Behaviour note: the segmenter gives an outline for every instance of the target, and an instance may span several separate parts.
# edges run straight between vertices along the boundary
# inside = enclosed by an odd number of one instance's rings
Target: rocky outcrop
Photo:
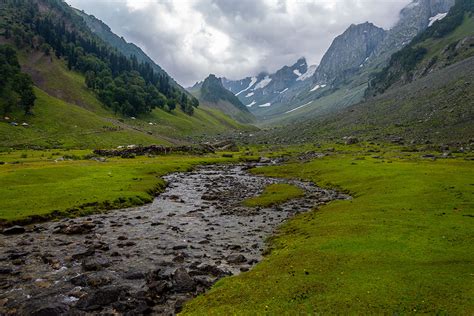
[[[320,64],[313,77],[313,84],[321,84],[331,85],[339,83],[359,71],[359,70],[373,53],[384,39],[386,35],[386,31],[378,27],[371,23],[367,22],[362,24],[352,25],[342,34],[335,38],[328,50],[323,57]]]
[[[430,18],[435,16],[440,13],[446,13],[454,4],[456,0],[414,0],[414,1],[401,10],[399,20],[395,26],[387,32],[387,35],[374,54],[377,59],[387,61],[390,57],[391,54],[399,50],[409,43],[413,38],[428,27],[430,22]]]

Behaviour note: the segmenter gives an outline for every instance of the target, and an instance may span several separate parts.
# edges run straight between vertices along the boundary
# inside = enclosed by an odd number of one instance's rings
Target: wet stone
[[[7,228],[3,229],[2,233],[5,235],[9,235],[20,234],[25,233],[26,230],[25,229],[23,226],[14,226]]]
[[[226,258],[227,262],[234,264],[238,264],[246,262],[248,260],[241,254],[231,254]]]
[[[0,275],[7,275],[12,273],[13,271],[14,270],[10,267],[1,267],[0,265]]]
[[[78,260],[91,256],[95,254],[95,249],[91,248],[88,249],[84,251],[73,254],[72,257],[73,260]],[[49,256],[43,256],[46,258],[53,256],[50,253]],[[45,259],[43,260],[47,260],[49,259]]]
[[[54,302],[49,303],[45,303],[40,301],[41,302],[34,302],[29,304],[23,308],[22,313],[26,315],[43,316],[56,316],[63,315],[68,312],[69,308],[66,304]]]
[[[172,249],[174,250],[178,250],[187,249],[188,247],[188,245],[175,245],[177,246],[173,246]]]
[[[140,280],[145,279],[145,273],[141,271],[129,271],[125,273],[124,272],[123,278],[129,280]]]
[[[179,293],[185,293],[193,291],[195,289],[196,285],[194,281],[186,270],[186,269],[182,268],[178,268],[174,273],[172,277],[173,285],[173,290]]]
[[[95,272],[87,274],[82,274],[75,277],[70,280],[70,282],[74,285],[84,287],[88,286],[91,287],[99,287],[111,284],[113,280],[113,277],[107,273],[101,272]]]
[[[76,307],[82,310],[88,311],[95,310],[113,303],[118,301],[121,297],[126,298],[129,288],[122,286],[112,286],[103,287],[85,296],[78,301]]]
[[[109,260],[107,258],[103,257],[92,257],[94,258],[89,258],[85,259],[82,263],[83,270],[86,271],[98,271],[110,266],[111,264]]]

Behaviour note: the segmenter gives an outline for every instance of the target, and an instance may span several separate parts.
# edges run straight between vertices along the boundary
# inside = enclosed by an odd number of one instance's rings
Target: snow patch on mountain
[[[257,78],[256,77],[252,77],[248,87],[242,90],[236,94],[235,95],[237,96],[242,93],[248,90],[257,82]]]
[[[256,85],[255,86],[252,90],[255,90],[263,88],[267,86],[272,80],[270,77],[271,76],[266,75],[264,79],[263,79]]]
[[[313,92],[321,88],[327,87],[326,86],[325,84],[321,85],[317,84],[317,85],[309,91]]]
[[[311,65],[306,72],[298,77],[296,80],[299,81],[303,81],[312,77],[314,74],[317,68],[317,65]]]
[[[270,107],[271,105],[271,103],[267,103],[263,104],[257,106],[259,107]]]
[[[286,92],[287,90],[288,92],[288,88],[285,88],[285,89],[279,92],[279,94],[282,94]]]
[[[298,69],[294,69],[296,70],[293,70],[293,72],[296,76],[300,77],[302,75],[300,71]]]
[[[254,94],[254,92],[252,92],[248,93],[245,97],[248,97],[246,98],[253,96]]]
[[[246,105],[246,106],[250,108],[251,107],[256,104],[256,101],[252,101],[250,104]]]
[[[306,106],[310,104],[311,103],[313,102],[311,101],[307,103],[297,107],[291,110],[285,112],[285,114],[287,114],[293,112]]]
[[[439,13],[434,16],[429,18],[429,25],[427,26],[431,27],[434,23],[435,22],[441,20],[446,17],[448,13],[447,12],[445,13]]]

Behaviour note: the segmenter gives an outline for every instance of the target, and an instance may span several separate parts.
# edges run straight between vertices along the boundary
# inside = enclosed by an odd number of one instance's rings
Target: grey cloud
[[[153,0],[66,0],[69,4],[99,18],[109,25],[114,32],[139,46],[180,83],[186,86],[204,78],[210,73],[235,79],[265,71],[274,71],[286,64],[293,64],[300,56],[305,56],[309,63],[317,63],[329,46],[334,37],[340,34],[352,23],[360,23],[368,21],[385,28],[391,27],[397,20],[399,10],[411,0],[241,0],[177,0],[173,1]]]
[[[259,20],[263,19],[266,12],[268,8],[263,1],[247,0],[232,1],[224,0],[213,0],[209,2],[215,5],[220,11],[223,14],[228,18],[235,20],[251,21],[255,20]],[[205,11],[206,7],[207,6],[203,6]]]

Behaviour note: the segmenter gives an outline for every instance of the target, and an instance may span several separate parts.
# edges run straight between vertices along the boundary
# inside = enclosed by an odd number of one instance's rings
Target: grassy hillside
[[[207,293],[198,297],[185,306],[183,315],[235,315],[340,314],[412,314],[416,313],[470,315],[474,312],[472,270],[474,259],[472,248],[474,223],[472,219],[474,207],[472,190],[474,175],[473,163],[459,158],[434,161],[421,159],[395,149],[364,145],[356,148],[340,147],[330,156],[307,163],[294,163],[287,165],[254,169],[256,173],[270,176],[306,179],[326,187],[334,187],[350,192],[353,200],[332,202],[319,210],[298,216],[286,223],[270,241],[270,254],[251,271],[221,280]],[[383,158],[373,159],[374,152]]]
[[[70,148],[87,148],[108,147],[131,144],[170,144],[165,140],[139,131],[123,129],[93,112],[50,96],[40,89],[35,89],[37,99],[33,115],[25,115],[21,113],[17,113],[11,116],[11,120],[20,123],[27,122],[29,127],[12,126],[5,120],[0,121],[0,147],[8,148],[35,147],[55,148],[59,147]]]
[[[86,148],[105,147],[132,144],[160,144],[181,143],[188,137],[193,137],[205,134],[210,135],[227,132],[231,130],[251,130],[255,128],[238,123],[218,110],[203,106],[196,109],[194,115],[190,116],[185,114],[179,109],[169,112],[156,108],[149,114],[143,115],[134,119],[115,114],[101,104],[97,99],[94,93],[86,87],[83,76],[79,73],[68,70],[64,60],[60,60],[53,56],[47,56],[40,52],[32,52],[22,51],[19,55],[20,62],[23,70],[31,75],[35,84],[39,87],[36,91],[38,99],[33,110],[33,115],[25,116],[20,112],[12,113],[11,119],[20,123],[26,122],[30,124],[29,128],[9,126],[8,121],[0,120],[0,147],[18,147],[35,146],[48,147]]]
[[[336,112],[361,101],[364,97],[364,93],[367,87],[367,83],[357,80],[327,93],[323,93],[314,100],[306,102],[301,100],[306,100],[309,94],[301,96],[301,99],[298,103],[303,105],[290,111],[284,109],[282,113],[278,113],[273,116],[266,117],[264,121],[259,124],[262,126],[291,125],[295,124],[297,125],[315,118],[324,116],[328,114]]]
[[[474,131],[472,127],[474,123],[474,110],[472,103],[474,92],[472,85],[474,78],[474,58],[470,58],[459,63],[437,71],[412,83],[393,89],[378,97],[352,106],[345,110],[315,124],[312,129],[315,136],[340,137],[354,134],[371,138],[382,138],[389,139],[393,136],[401,136],[408,140],[420,143],[428,140],[438,142],[466,142],[474,136]]]
[[[199,101],[202,106],[222,112],[231,117],[242,124],[250,124],[255,123],[256,119],[250,112],[246,112],[242,111],[237,108],[232,104],[227,101],[220,100],[216,102]]]

